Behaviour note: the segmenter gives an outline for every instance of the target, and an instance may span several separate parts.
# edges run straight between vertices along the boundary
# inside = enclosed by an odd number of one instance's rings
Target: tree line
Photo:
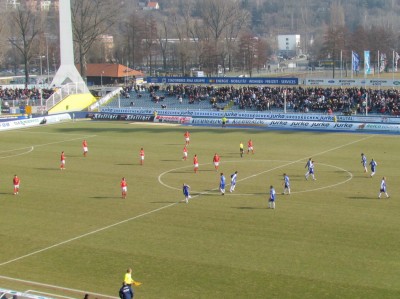
[[[71,0],[72,19],[76,61],[81,67],[82,76],[85,77],[85,67],[87,63],[120,63],[136,69],[144,69],[152,75],[159,71],[190,76],[192,69],[200,69],[211,75],[234,69],[250,75],[255,71],[267,67],[277,49],[276,34],[301,34],[302,41],[301,50],[313,59],[339,59],[339,54],[348,62],[352,51],[362,52],[364,50],[389,52],[398,48],[398,34],[399,22],[394,16],[400,10],[397,1],[365,0],[351,0],[347,1],[333,0],[289,0],[285,1],[267,0],[172,0],[159,1],[161,7],[160,11],[147,11],[140,9],[139,0],[128,1],[108,0]],[[0,67],[17,69],[20,65],[24,65],[25,78],[28,79],[31,65],[40,63],[45,72],[56,69],[59,65],[58,12],[53,9],[47,12],[30,9],[23,0],[17,7],[6,7],[0,10]],[[111,36],[113,47],[104,42],[104,36]]]

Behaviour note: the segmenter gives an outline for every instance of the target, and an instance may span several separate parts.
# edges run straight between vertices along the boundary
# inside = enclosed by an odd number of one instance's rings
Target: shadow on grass
[[[60,169],[58,168],[35,168],[36,170],[49,171],[60,171]]]
[[[168,146],[172,146],[185,145],[181,143],[179,144],[164,144],[164,145]]]
[[[119,197],[113,196],[93,196],[89,198],[98,199],[118,199],[125,200],[123,199],[122,198],[118,196]]]
[[[372,197],[358,196],[350,196],[352,197],[347,197],[345,198],[352,199],[366,199],[364,200],[373,199],[377,199],[377,197]]]
[[[231,208],[246,210],[261,209],[266,209],[266,207],[246,207],[243,206],[239,207],[233,207]]]
[[[180,159],[168,159],[170,160],[166,159],[164,160],[160,160],[166,162],[170,162],[183,161]]]
[[[127,166],[138,165],[140,164],[132,163],[118,163],[114,165],[123,166]]]
[[[171,172],[168,173],[172,174],[187,173],[193,173],[193,171],[175,171]]]

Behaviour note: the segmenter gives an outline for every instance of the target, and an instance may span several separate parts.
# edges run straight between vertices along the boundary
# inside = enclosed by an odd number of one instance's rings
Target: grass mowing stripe
[[[180,202],[174,202],[159,208],[135,216],[101,228],[92,231],[64,241],[58,243],[47,247],[13,259],[0,263],[0,266],[8,265],[9,264],[31,256],[51,249],[71,242],[85,237],[108,229],[119,225],[142,217],[173,206],[178,204]],[[370,138],[374,136],[370,136],[339,146],[314,154],[316,156],[348,146],[365,140]],[[246,178],[240,179],[243,181],[252,177],[277,169],[299,162],[307,158],[303,158],[297,160],[293,162],[287,163],[284,165],[276,167],[267,171],[261,172],[255,175],[252,175]],[[218,189],[219,188],[215,188],[215,189],[198,194],[192,197],[194,198],[198,197],[202,195],[208,194]],[[54,143],[50,143],[41,145],[42,146],[48,145]],[[68,141],[79,139],[77,138],[71,139]],[[89,135],[92,136],[97,136],[95,135]],[[59,142],[53,142],[56,143],[61,143]],[[160,175],[159,180],[160,182]]]

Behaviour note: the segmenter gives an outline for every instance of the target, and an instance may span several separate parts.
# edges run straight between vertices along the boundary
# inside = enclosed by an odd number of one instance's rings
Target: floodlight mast
[[[52,81],[51,86],[56,86],[58,87],[70,83],[79,83],[79,86],[83,86],[83,88],[79,88],[84,92],[89,92],[85,82],[84,81],[75,66],[74,61],[73,37],[72,33],[72,29],[71,6],[70,0],[59,0],[59,6],[60,48],[61,65]]]

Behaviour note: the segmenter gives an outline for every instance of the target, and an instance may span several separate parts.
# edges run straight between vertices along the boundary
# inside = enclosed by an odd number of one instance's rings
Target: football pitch
[[[315,133],[160,125],[83,121],[12,131],[0,132],[0,194],[1,214],[0,287],[23,291],[28,289],[75,298],[83,298],[84,293],[94,294],[91,298],[116,298],[127,267],[133,267],[133,278],[144,284],[134,289],[136,298],[400,298],[400,245],[399,158],[400,140],[399,136],[334,133]],[[363,172],[360,153],[377,161],[377,173],[373,178]],[[305,178],[305,164],[310,157],[315,161],[315,181]],[[276,210],[267,209],[269,186],[274,186],[277,193]],[[377,199],[383,175],[387,178],[389,199]],[[185,130],[190,130],[191,136],[187,161],[182,161]],[[224,172],[228,185],[225,197],[218,191],[220,172]],[[188,205],[183,202],[182,183],[190,185],[192,197]],[[20,195],[13,195],[12,179],[15,173],[21,178]],[[291,195],[283,195],[283,172],[291,179]],[[121,199],[120,181],[123,176],[129,182],[127,199]],[[237,170],[238,174],[236,190],[229,194],[230,175]],[[221,156],[219,171],[215,170],[211,160],[216,152]],[[246,144],[249,139],[254,141],[255,154],[247,154]],[[60,171],[60,151],[66,154],[66,170]],[[192,161],[195,153],[199,158],[199,172],[195,175]],[[82,142],[85,138],[90,151],[85,159],[82,154]],[[144,165],[140,166],[139,151],[143,147],[145,151]],[[238,154],[240,141],[246,146],[243,158]]]

